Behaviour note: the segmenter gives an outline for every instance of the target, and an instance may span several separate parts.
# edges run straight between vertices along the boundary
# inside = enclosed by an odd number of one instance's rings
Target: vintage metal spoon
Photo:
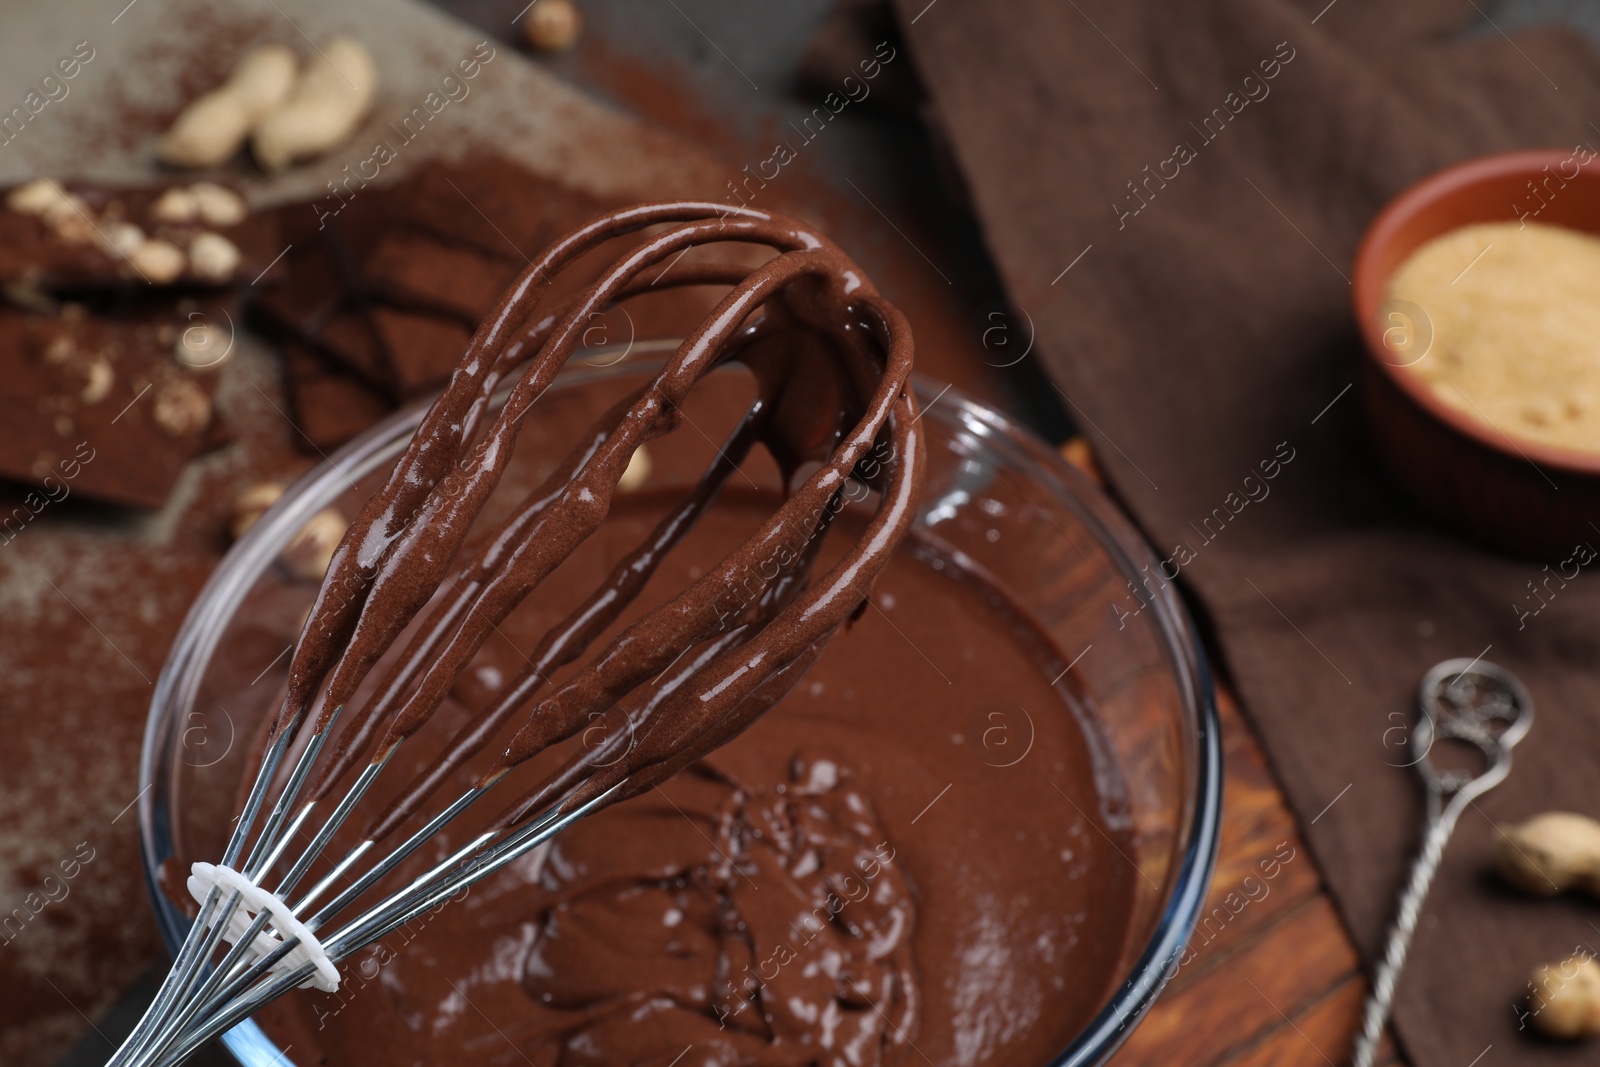
[[[1467,805],[1503,781],[1510,771],[1512,747],[1527,733],[1533,719],[1533,702],[1523,685],[1509,671],[1483,660],[1452,659],[1437,664],[1425,674],[1418,688],[1419,721],[1410,741],[1413,760],[1429,792],[1424,837],[1388,937],[1385,953],[1364,1008],[1362,1031],[1355,1045],[1353,1067],[1371,1067],[1384,1024],[1389,1017],[1395,990],[1426,895],[1458,818]],[[1478,748],[1486,765],[1475,774],[1462,770],[1438,770],[1431,753],[1439,740],[1454,740]]]

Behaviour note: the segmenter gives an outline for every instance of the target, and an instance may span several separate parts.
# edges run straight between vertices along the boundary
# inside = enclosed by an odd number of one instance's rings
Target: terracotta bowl
[[[1508,437],[1488,423],[1463,414],[1439,401],[1425,381],[1405,367],[1424,355],[1431,328],[1419,308],[1384,303],[1388,279],[1413,251],[1437,236],[1469,224],[1523,219],[1600,234],[1600,159],[1568,150],[1540,150],[1478,158],[1444,170],[1405,190],[1380,213],[1365,233],[1354,262],[1352,293],[1365,350],[1359,375],[1374,444],[1394,479],[1419,506],[1451,528],[1504,551],[1545,561],[1566,558],[1580,541],[1600,542],[1600,454],[1567,450]]]

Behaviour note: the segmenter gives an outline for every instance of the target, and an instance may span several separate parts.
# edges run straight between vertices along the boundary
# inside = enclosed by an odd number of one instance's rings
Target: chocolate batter
[[[1092,713],[1062,673],[1066,659],[1000,590],[961,568],[933,542],[916,535],[881,576],[870,609],[832,642],[801,684],[747,732],[661,788],[580,822],[539,859],[525,861],[346,961],[338,994],[296,993],[256,1016],[294,1063],[633,1065],[796,1064],[1042,1064],[1067,1043],[1107,996],[1125,940],[1134,880],[1117,768],[1095,763]],[[596,535],[502,626],[503,636],[482,650],[397,774],[426,764],[430,750],[489,701],[543,631],[586,597],[618,546],[635,544],[673,503],[665,495],[623,496]],[[778,499],[731,487],[662,566],[640,599],[681,587],[736,546]],[[835,534],[855,535],[863,520],[845,514]],[[240,664],[238,698],[260,667]],[[471,773],[459,771],[442,795],[470,786]],[[599,719],[579,745],[604,745]],[[997,723],[1010,731],[1007,746],[996,744]]]

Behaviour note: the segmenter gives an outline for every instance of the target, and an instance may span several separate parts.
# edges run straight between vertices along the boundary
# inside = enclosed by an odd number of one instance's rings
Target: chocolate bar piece
[[[292,340],[284,343],[285,379],[290,401],[297,445],[304,450],[326,454],[387,415],[394,407],[388,396],[366,384],[360,377],[332,363],[305,344]]]
[[[439,240],[467,245],[482,253],[508,259],[521,266],[563,234],[602,212],[606,206],[583,194],[533,174],[504,157],[476,157],[457,163],[429,162],[392,191],[395,215]]]
[[[472,333],[454,319],[386,307],[376,306],[369,311],[371,321],[382,343],[398,394],[403,399],[412,399],[440,389],[445,385],[464,354]]]
[[[271,217],[252,213],[238,193],[209,181],[182,185],[126,187],[62,183],[43,177],[0,195],[0,284],[38,291],[113,289],[149,285],[220,286],[255,278],[280,251]]]
[[[593,200],[534,175],[503,158],[426,163],[392,187],[363,189],[334,213],[316,212],[303,203],[272,211],[275,225],[292,250],[266,276],[254,306],[257,322],[284,343],[287,388],[298,433],[308,450],[327,451],[382,417],[397,402],[425,395],[445,385],[464,353],[474,329],[534,253],[602,208]],[[631,335],[632,322],[618,320],[615,333]]]
[[[37,486],[47,493],[69,492],[111,502],[150,508],[161,507],[187,463],[208,446],[217,378],[215,367],[187,366],[175,355],[200,322],[169,302],[162,308],[117,315],[94,315],[74,305],[51,315],[0,308],[0,446],[0,476]],[[218,326],[209,351],[193,347],[185,358],[192,364],[224,359],[229,339]],[[212,324],[227,321],[215,308],[194,313]]]
[[[489,312],[518,271],[518,264],[459,246],[451,245],[421,234],[400,232],[383,239],[362,264],[363,278],[373,294],[409,308],[454,314],[473,327]]]
[[[369,320],[345,291],[335,285],[321,285],[311,281],[323,273],[307,258],[294,264],[291,274],[294,282],[267,294],[257,301],[255,323],[273,335],[312,347],[359,377],[368,385],[379,390],[392,390],[392,376],[385,353],[379,345]]]
[[[369,320],[363,310],[341,234],[332,230],[312,231],[300,235],[300,241],[273,271],[270,284],[254,304],[255,323],[276,336],[292,339],[317,349],[375,389],[394,391],[394,378]]]

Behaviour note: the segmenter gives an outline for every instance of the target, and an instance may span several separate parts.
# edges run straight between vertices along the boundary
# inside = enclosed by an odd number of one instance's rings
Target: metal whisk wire
[[[527,268],[475,334],[449,386],[430,409],[385,484],[366,504],[334,556],[290,662],[288,691],[219,864],[196,863],[188,885],[200,911],[150,1009],[110,1062],[117,1067],[174,1065],[275,998],[298,986],[337,987],[339,963],[522,857],[596,810],[649,789],[745,728],[791,688],[841,623],[856,612],[909,525],[921,480],[922,448],[910,386],[911,340],[905,321],[836,247],[802,223],[775,213],[706,203],[651,204],[606,215],[560,240]],[[396,749],[424,725],[490,631],[599,526],[635,448],[678,427],[684,397],[705,372],[733,359],[753,370],[759,394],[698,483],[586,603],[547,633],[527,671],[450,738],[445,750],[298,899],[291,899],[390,764]],[[462,545],[509,462],[523,418],[574,351],[588,321],[614,303],[650,289],[711,283],[732,287],[648,385],[602,418],[556,470],[473,552]],[[552,692],[534,701],[553,668],[574,663],[615,623],[757,440],[777,459],[788,491],[778,509],[745,544],[679,594],[641,615]],[[578,753],[448,854],[330,930],[345,911],[384,887],[405,863],[528,759],[571,737],[596,714],[624,719],[627,742]],[[650,227],[662,227],[618,258],[590,288],[553,312],[536,313],[552,279],[595,246]],[[526,721],[474,784],[391,847],[389,836],[421,814],[451,768],[474,756],[523,710]],[[877,506],[859,537],[824,576],[812,577],[820,546],[853,483],[878,492]],[[763,244],[778,254],[755,268],[691,261],[646,284],[641,273],[697,247],[729,241]],[[712,595],[757,558],[774,565],[758,595],[729,613]],[[411,622],[434,605],[374,694],[358,704],[356,691]],[[348,772],[356,772],[320,824],[314,819]],[[506,401],[486,424],[492,396],[515,377]]]

